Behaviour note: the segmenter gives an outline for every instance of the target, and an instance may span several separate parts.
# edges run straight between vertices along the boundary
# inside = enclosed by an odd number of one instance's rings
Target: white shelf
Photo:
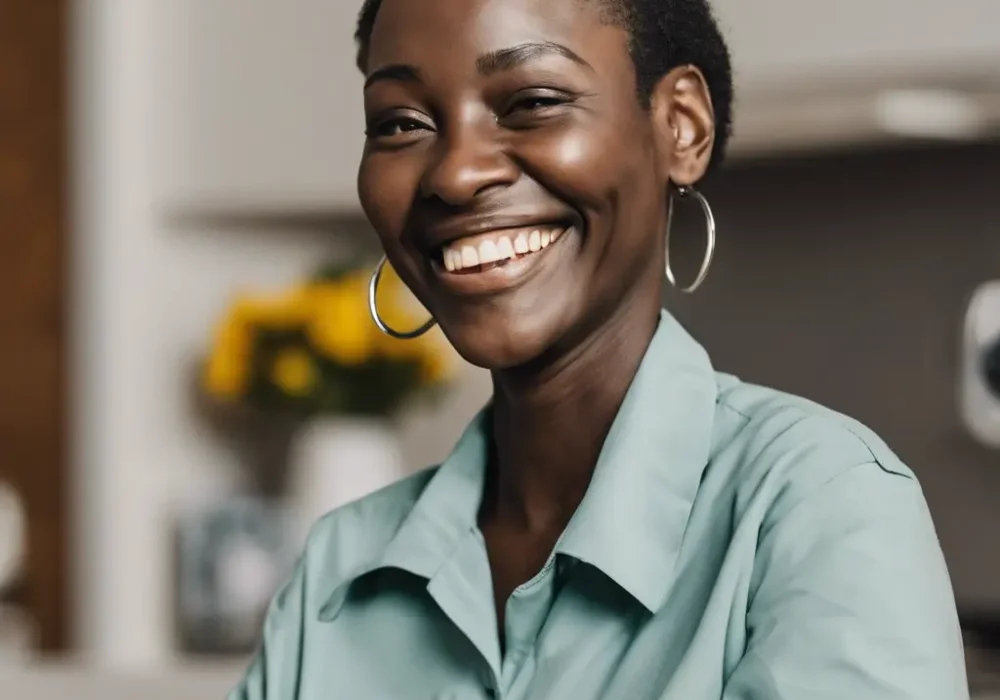
[[[0,684],[4,697],[38,700],[128,700],[175,700],[179,698],[223,698],[238,681],[247,666],[245,662],[235,663],[197,664],[183,665],[145,673],[128,673],[96,672],[81,665],[42,665],[25,669],[0,668]]]

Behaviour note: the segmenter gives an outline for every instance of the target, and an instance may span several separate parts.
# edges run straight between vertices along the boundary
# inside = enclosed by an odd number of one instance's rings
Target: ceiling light
[[[881,129],[893,135],[908,137],[955,140],[973,139],[984,134],[988,125],[984,110],[974,98],[961,92],[927,89],[900,89],[881,92],[876,98],[875,106],[876,118]]]

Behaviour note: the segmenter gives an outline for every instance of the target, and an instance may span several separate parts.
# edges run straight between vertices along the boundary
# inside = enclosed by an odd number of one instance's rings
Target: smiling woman
[[[959,700],[968,696],[952,591],[924,498],[912,472],[866,427],[820,406],[716,372],[702,349],[661,306],[664,279],[674,282],[666,247],[672,208],[681,197],[695,198],[706,216],[707,254],[691,290],[705,279],[715,242],[713,211],[695,187],[725,155],[732,91],[728,53],[706,0],[368,0],[358,21],[359,66],[365,75],[366,144],[358,175],[359,198],[386,252],[370,284],[369,309],[381,330],[397,337],[415,337],[437,323],[464,358],[492,372],[495,398],[472,422],[445,463],[329,514],[317,523],[295,575],[273,602],[260,654],[230,698],[236,700],[443,698],[690,700],[775,700],[823,698]],[[390,263],[432,316],[417,330],[391,328],[381,319],[375,293],[383,266]]]
[[[727,53],[706,5],[700,2],[667,3],[666,10],[653,3],[507,2],[474,3],[463,9],[387,0],[367,4],[359,22],[360,58],[366,73],[365,101],[368,139],[359,174],[359,191],[364,209],[382,238],[388,259],[433,315],[459,351],[474,363],[491,368],[517,367],[547,351],[563,352],[617,312],[610,300],[632,298],[645,308],[635,314],[655,320],[663,266],[662,233],[667,212],[664,181],[693,185],[723,153],[731,94]],[[469,40],[444,46],[440,34]],[[701,65],[715,77],[716,98]],[[559,302],[534,306],[536,296]],[[483,243],[489,264],[482,267]],[[554,231],[561,245],[550,246]],[[550,245],[541,243],[547,230]]]

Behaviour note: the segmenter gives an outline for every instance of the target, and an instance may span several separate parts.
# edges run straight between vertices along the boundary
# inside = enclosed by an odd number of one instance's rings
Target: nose
[[[517,180],[519,172],[514,162],[505,151],[504,145],[497,133],[494,120],[489,119],[487,124],[468,125],[461,129],[452,131],[438,142],[434,159],[427,168],[421,183],[421,192],[425,198],[438,198],[453,206],[469,205],[478,196],[493,189],[510,185]]]

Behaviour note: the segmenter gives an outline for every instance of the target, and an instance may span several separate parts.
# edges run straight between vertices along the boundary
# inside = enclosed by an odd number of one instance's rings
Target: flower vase
[[[405,472],[396,434],[386,422],[374,419],[332,416],[318,418],[305,424],[293,439],[289,457],[289,492],[293,521],[299,546],[303,544],[310,528],[325,513],[359,499],[404,477]]]

